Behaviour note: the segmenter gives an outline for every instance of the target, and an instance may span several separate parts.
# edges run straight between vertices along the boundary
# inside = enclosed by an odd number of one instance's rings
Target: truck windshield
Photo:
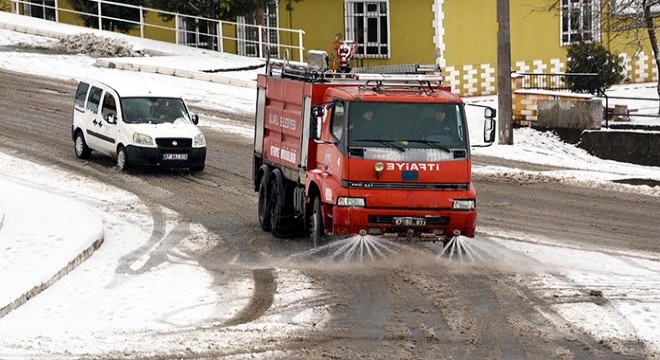
[[[349,116],[348,127],[349,131],[348,146],[352,148],[358,147],[363,148],[388,148],[400,152],[404,152],[408,149],[431,149],[442,152],[449,153],[455,150],[467,149],[466,128],[461,104],[415,103],[351,102],[349,109]]]
[[[159,124],[163,123],[188,124],[192,124],[185,106],[182,100],[177,98],[141,97],[134,97],[130,98],[123,98],[121,101],[124,123],[145,124]]]

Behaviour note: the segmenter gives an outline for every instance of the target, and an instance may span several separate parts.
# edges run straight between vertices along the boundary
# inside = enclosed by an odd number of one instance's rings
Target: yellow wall
[[[391,58],[386,62],[379,63],[397,64],[407,64],[411,63],[428,64],[435,64],[435,47],[433,40],[435,33],[433,26],[434,16],[432,0],[390,0],[390,24]],[[374,61],[376,66],[379,62]]]
[[[390,26],[390,59],[364,59],[364,66],[371,66],[387,64],[425,63],[434,63],[434,48],[433,40],[434,30],[432,24],[434,16],[432,9],[433,0],[389,0]],[[286,1],[280,1],[280,27],[287,28],[304,29],[305,33],[303,41],[306,53],[309,49],[326,50],[337,35],[344,37],[344,0],[304,0],[298,3],[292,2],[293,12],[286,11]],[[289,43],[286,35],[280,38],[282,43]],[[296,38],[293,43],[297,44]]]
[[[280,1],[280,7],[279,11],[280,19],[280,27],[285,28],[300,29],[304,29],[303,42],[305,49],[305,54],[309,49],[320,50],[327,50],[328,46],[334,39],[336,35],[344,35],[344,23],[343,0],[304,0],[298,3],[292,2],[293,10],[290,12],[286,10],[286,1]],[[286,35],[280,39],[284,43],[289,43]]]
[[[443,24],[445,29],[444,40],[446,45],[445,56],[446,63],[449,65],[472,64],[491,63],[496,57],[496,47],[492,46],[496,44],[497,34],[497,27],[495,13],[495,0],[447,0],[444,4],[444,20]]]

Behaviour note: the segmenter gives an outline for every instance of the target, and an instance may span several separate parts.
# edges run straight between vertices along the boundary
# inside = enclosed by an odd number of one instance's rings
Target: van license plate
[[[426,220],[425,218],[403,217],[394,217],[394,224],[396,225],[409,226],[425,226],[426,224]]]
[[[163,160],[187,160],[188,158],[188,154],[184,153],[180,154],[163,154]]]

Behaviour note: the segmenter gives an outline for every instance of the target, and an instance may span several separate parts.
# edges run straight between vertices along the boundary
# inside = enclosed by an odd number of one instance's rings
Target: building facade
[[[413,63],[424,64],[434,63],[441,66],[447,83],[456,92],[466,96],[494,94],[497,88],[497,37],[496,0],[304,0],[297,2],[279,0],[279,27],[298,28],[305,30],[305,48],[326,50],[335,37],[358,41],[360,45],[355,62],[359,65],[370,66]],[[524,73],[558,73],[566,71],[567,46],[580,41],[598,41],[624,60],[626,81],[633,82],[657,81],[658,73],[646,32],[642,31],[627,35],[608,31],[608,19],[599,17],[600,0],[510,0],[510,23],[512,71]],[[640,37],[637,44],[629,40]],[[627,0],[614,0],[615,4]],[[547,10],[554,2],[555,8]]]
[[[177,14],[167,21],[155,8],[144,12],[144,26],[130,30],[131,35],[195,46],[210,46],[217,50],[247,56],[288,58],[293,61],[305,61],[305,51],[312,49],[332,51],[335,39],[353,40],[358,44],[352,66],[369,66],[411,64],[435,64],[441,67],[447,84],[457,93],[466,96],[494,94],[497,88],[497,37],[496,0],[271,0],[270,4],[259,12],[264,15],[260,25],[255,25],[257,16],[240,17],[234,22],[216,22]],[[565,73],[567,46],[580,41],[597,41],[624,60],[626,82],[657,82],[658,72],[646,31],[615,32],[611,30],[617,22],[625,27],[625,21],[639,13],[634,0],[509,0],[512,70],[521,73]],[[22,0],[13,3],[32,15],[84,26],[84,20],[74,12],[66,0]],[[608,16],[600,15],[601,4],[607,4]],[[657,14],[660,9],[658,4],[653,10]]]

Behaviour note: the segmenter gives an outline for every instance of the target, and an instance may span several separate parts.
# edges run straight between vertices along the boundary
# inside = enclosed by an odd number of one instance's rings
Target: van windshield
[[[182,100],[178,98],[140,97],[135,97],[131,98],[123,98],[121,102],[123,117],[125,123],[143,124],[159,124],[164,123],[187,124],[192,124],[186,108]]]

